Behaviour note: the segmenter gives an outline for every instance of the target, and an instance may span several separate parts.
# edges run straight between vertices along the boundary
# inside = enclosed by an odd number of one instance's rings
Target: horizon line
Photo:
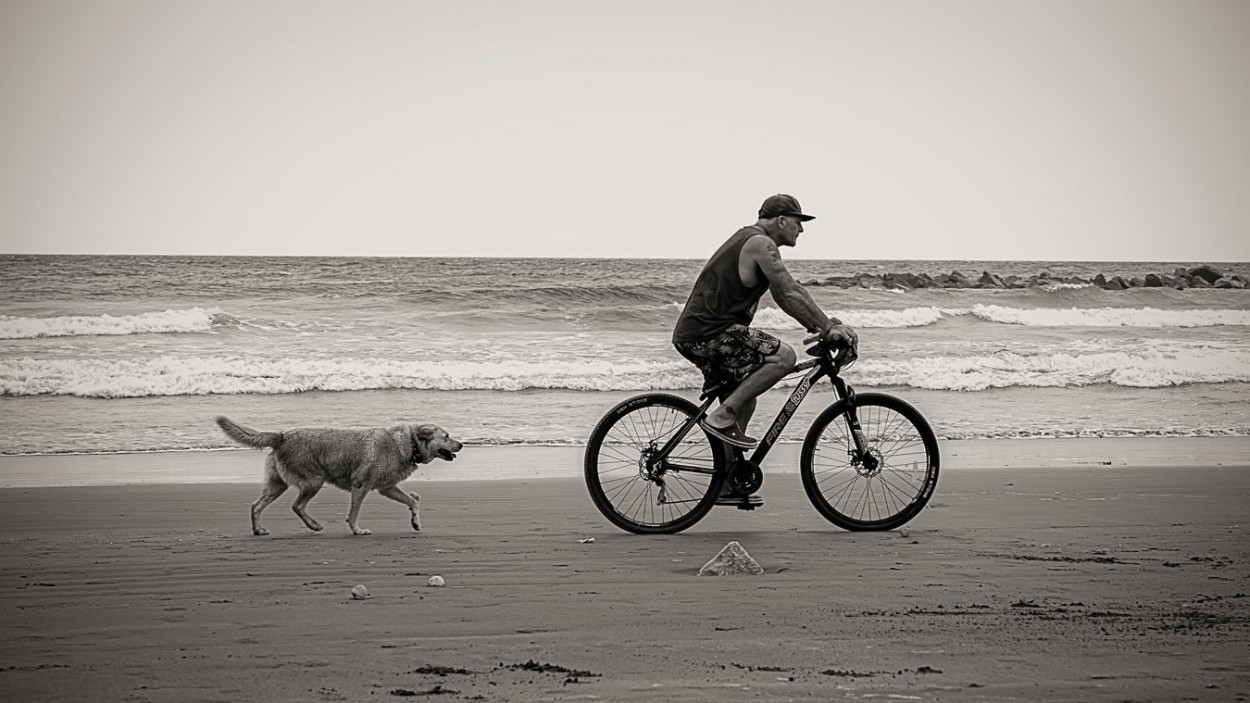
[[[64,253],[0,252],[1,258],[28,257],[99,257],[162,258],[278,258],[301,259],[431,259],[498,260],[575,260],[580,261],[603,260],[669,261],[705,261],[707,257],[584,256],[509,256],[487,255],[454,255],[432,256],[427,255],[329,254],[218,254],[152,253]],[[991,258],[980,259],[962,258],[915,258],[911,257],[849,258],[812,258],[796,256],[787,256],[785,261],[827,262],[831,261],[862,262],[888,261],[927,262],[1064,263],[1164,263],[1235,264],[1250,265],[1250,260],[1196,259],[1073,259],[1021,258],[1013,259]]]

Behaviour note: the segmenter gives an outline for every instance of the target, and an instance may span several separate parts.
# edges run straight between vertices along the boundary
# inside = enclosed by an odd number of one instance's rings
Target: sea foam
[[[196,307],[118,316],[108,315],[41,317],[0,316],[0,339],[26,339],[46,337],[60,337],[139,334],[148,333],[193,333],[210,331],[215,321],[219,321],[224,314],[217,310]]]
[[[1126,352],[1120,351],[1085,354],[1060,353],[1027,355],[1004,351],[993,354],[958,357],[927,357],[888,362],[861,359],[848,375],[858,384],[872,386],[907,386],[934,390],[979,391],[994,388],[1019,387],[1078,387],[1105,384],[1127,387],[1154,388],[1203,383],[1250,382],[1250,352],[1223,349],[1208,349],[1182,354],[1155,351],[1145,352]]]
[[[1014,325],[1044,327],[1178,327],[1250,326],[1250,311],[1233,309],[1209,309],[1165,310],[1153,308],[1020,308],[994,305],[979,304],[966,308],[915,307],[898,310],[829,310],[830,314],[854,328],[903,328],[929,326],[944,319],[970,316],[986,322]],[[753,325],[762,329],[783,330],[803,329],[798,322],[778,308],[766,307],[757,312]]]
[[[386,389],[523,391],[536,388],[584,391],[637,391],[698,388],[702,379],[697,370],[685,360],[623,363],[598,360],[539,360],[414,362],[389,359],[264,359],[232,356],[172,357],[122,360],[77,359],[72,361],[25,358],[0,362],[0,393],[11,396],[64,395],[107,398],[220,394],[278,394],[311,391],[345,391]],[[1250,382],[1250,352],[1215,348],[1176,353],[1167,351],[1027,354],[1008,352],[962,356],[937,356],[888,361],[863,359],[846,372],[853,384],[871,387],[900,386],[940,390],[973,391],[1009,387],[1075,387],[1101,384],[1148,388],[1200,383]]]
[[[1138,308],[1049,308],[1025,309],[982,304],[977,304],[970,309],[970,314],[987,321],[1007,324],[1035,326],[1116,327],[1196,327],[1219,326],[1250,326],[1250,311],[1225,309],[1165,310],[1146,307]]]
[[[252,359],[240,357],[179,357],[138,360],[49,360],[25,358],[0,362],[0,394],[16,396],[46,394],[106,398],[223,394],[277,394],[313,391],[344,391],[389,389],[522,391],[532,389],[562,389],[584,391],[646,390],[695,387],[700,378],[697,370],[686,361],[621,363],[594,361],[405,362],[388,359]]]
[[[933,307],[918,307],[899,310],[863,310],[831,311],[834,316],[853,328],[895,328],[918,327],[934,324],[946,316],[954,314],[961,314],[961,311],[951,311]],[[778,308],[766,307],[758,310],[752,325],[762,329],[785,330],[797,330],[803,328],[796,320]]]

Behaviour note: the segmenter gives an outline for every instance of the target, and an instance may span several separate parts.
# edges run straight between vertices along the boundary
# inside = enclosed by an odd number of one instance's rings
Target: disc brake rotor
[[[854,460],[853,464],[856,471],[860,476],[868,478],[874,477],[880,474],[884,464],[883,456],[877,448],[873,447],[865,450],[862,456]]]

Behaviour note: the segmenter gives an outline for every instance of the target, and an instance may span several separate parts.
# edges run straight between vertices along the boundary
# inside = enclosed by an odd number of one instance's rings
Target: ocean
[[[310,426],[368,427],[418,421],[439,423],[472,445],[580,445],[608,407],[637,392],[660,389],[695,398],[701,377],[668,342],[672,325],[703,262],[694,260],[72,256],[0,256],[0,455],[26,455],[211,450],[233,447],[212,421],[220,413],[260,430]],[[844,374],[854,388],[893,392],[920,408],[942,439],[1250,435],[1250,290],[1145,288],[1112,291],[1084,283],[1097,275],[1139,277],[1206,262],[789,261],[799,281],[887,273],[1039,276],[1043,271],[1053,281],[1020,289],[889,289],[820,285],[809,289],[821,307],[859,330],[862,358]],[[755,323],[797,347],[805,332],[765,296]],[[832,397],[817,389],[782,436],[782,442],[801,442],[807,423]],[[783,387],[762,398],[758,424],[766,422],[789,393]],[[1211,262],[1225,273],[1250,277],[1250,263]]]

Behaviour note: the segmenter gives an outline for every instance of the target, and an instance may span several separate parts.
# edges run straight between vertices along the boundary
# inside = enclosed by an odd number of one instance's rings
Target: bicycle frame
[[[794,373],[811,369],[799,382],[750,457],[750,461],[758,467],[774,445],[802,402],[810,392],[814,385],[825,376],[829,377],[834,388],[837,401],[854,399],[854,391],[839,375],[839,368],[826,358],[808,359],[795,366]],[[702,467],[684,465],[668,461],[667,457],[689,433],[705,415],[716,398],[714,388],[703,395],[704,401],[697,413],[678,430],[661,449],[648,460],[649,469],[659,465],[664,471],[669,469],[708,474],[714,472]],[[875,468],[876,460],[863,451],[865,443],[857,415],[852,405],[848,420],[859,457],[866,462],[872,462]],[[735,450],[741,459],[741,450]]]

